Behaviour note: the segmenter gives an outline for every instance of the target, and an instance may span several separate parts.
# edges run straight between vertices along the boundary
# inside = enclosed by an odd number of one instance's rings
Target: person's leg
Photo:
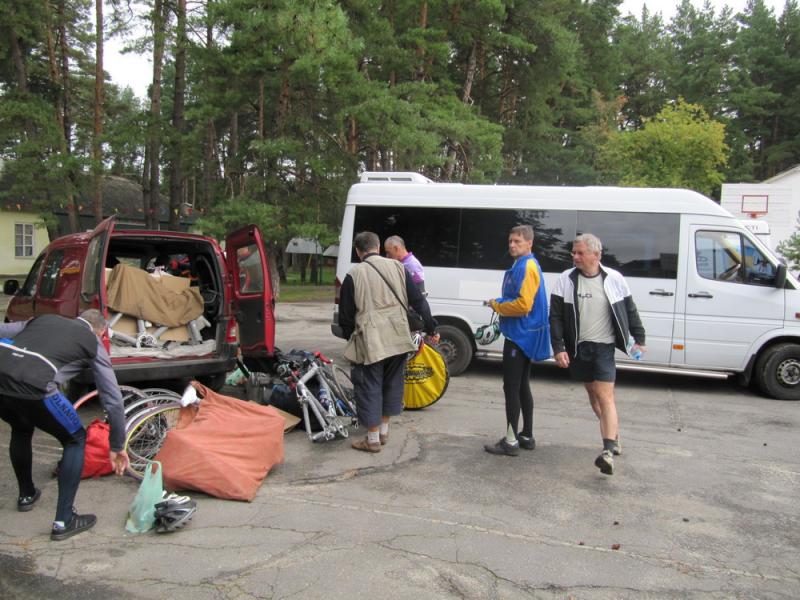
[[[29,402],[26,406],[26,415],[38,428],[54,437],[63,445],[63,455],[59,464],[57,509],[54,521],[68,526],[72,518],[74,505],[84,461],[85,431],[70,402],[63,395],[57,394],[40,401]]]
[[[520,380],[519,395],[521,412],[523,421],[523,426],[519,434],[526,438],[533,438],[533,420],[534,402],[532,394],[530,380],[531,366],[531,362],[526,356],[522,366]]]
[[[32,477],[32,439],[35,427],[15,409],[13,402],[20,402],[0,396],[0,417],[11,426],[11,437],[9,447],[9,456],[18,484],[19,498],[31,498],[37,493]]]
[[[406,354],[385,358],[383,364],[383,388],[382,421],[380,427],[380,444],[387,444],[390,418],[401,414],[403,409],[403,399],[405,380]]]
[[[521,406],[521,397],[520,393],[523,385],[528,384],[528,396],[530,396],[529,382],[523,380],[527,366],[528,376],[530,362],[518,346],[510,340],[505,339],[503,351],[503,386],[507,423],[507,432],[514,438],[506,440],[512,443],[517,439]]]
[[[353,442],[351,446],[355,449],[370,452],[380,452],[380,440],[379,433],[382,420],[382,401],[383,363],[380,361],[369,365],[354,365],[352,369],[352,379],[359,423],[367,429],[367,437]]]
[[[614,387],[614,382],[595,381],[586,385],[588,390],[590,386],[592,390],[591,394],[595,397],[599,413],[598,415],[601,435],[603,440],[615,440],[618,434],[618,417],[615,404]]]

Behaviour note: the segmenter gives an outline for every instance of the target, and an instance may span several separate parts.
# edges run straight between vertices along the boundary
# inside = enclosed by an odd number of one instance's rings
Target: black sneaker
[[[517,456],[519,453],[519,444],[513,445],[507,442],[506,437],[502,437],[495,445],[486,444],[484,447],[486,452],[491,454],[513,456]]]
[[[36,488],[33,496],[22,496],[18,497],[17,505],[18,511],[22,512],[26,512],[32,510],[35,504],[41,496],[41,490]]]
[[[603,474],[608,475],[612,475],[614,467],[612,452],[608,450],[604,450],[596,459],[594,464],[598,467]]]
[[[73,513],[72,518],[67,526],[60,528],[54,526],[51,531],[51,540],[55,541],[59,541],[67,539],[72,536],[92,528],[96,523],[97,519],[95,515],[90,514],[80,515]]]
[[[520,448],[528,450],[534,450],[536,445],[535,440],[532,436],[528,437],[521,434],[517,436],[517,438]]]

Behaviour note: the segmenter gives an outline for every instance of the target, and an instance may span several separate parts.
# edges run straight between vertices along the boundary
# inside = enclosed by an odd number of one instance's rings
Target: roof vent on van
[[[432,180],[416,172],[365,172],[361,174],[360,183],[378,182],[389,183],[434,183]]]

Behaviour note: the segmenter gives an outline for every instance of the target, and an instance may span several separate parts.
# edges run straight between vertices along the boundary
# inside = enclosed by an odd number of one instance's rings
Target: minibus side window
[[[763,253],[754,246],[750,240],[744,237],[745,282],[750,284],[759,285],[773,286],[775,282],[776,272],[775,266],[765,257]]]
[[[20,290],[19,295],[24,296],[31,296],[35,295],[37,287],[37,283],[43,266],[45,255],[43,252],[36,260],[28,274],[23,285]]]
[[[627,277],[640,277],[670,279],[677,279],[677,273],[679,234],[679,214],[657,214],[634,212],[590,211],[579,211],[577,228],[579,233],[591,233],[597,236],[603,244],[602,261],[604,265],[618,270]]]
[[[51,252],[47,260],[43,273],[40,284],[39,296],[43,298],[51,298],[55,296],[58,279],[64,256],[64,250]]]
[[[742,282],[743,269],[741,236],[737,233],[721,231],[697,231],[695,238],[696,263],[698,274],[704,278],[718,281],[735,282]]]

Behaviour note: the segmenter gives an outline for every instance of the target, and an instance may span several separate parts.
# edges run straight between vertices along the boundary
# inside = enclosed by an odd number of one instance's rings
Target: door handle
[[[674,296],[674,293],[672,292],[667,291],[663,289],[658,289],[654,290],[652,290],[648,293],[651,295],[662,296]]]
[[[699,292],[697,293],[689,293],[688,296],[690,298],[704,298],[709,299],[714,297],[709,293],[707,292]]]

